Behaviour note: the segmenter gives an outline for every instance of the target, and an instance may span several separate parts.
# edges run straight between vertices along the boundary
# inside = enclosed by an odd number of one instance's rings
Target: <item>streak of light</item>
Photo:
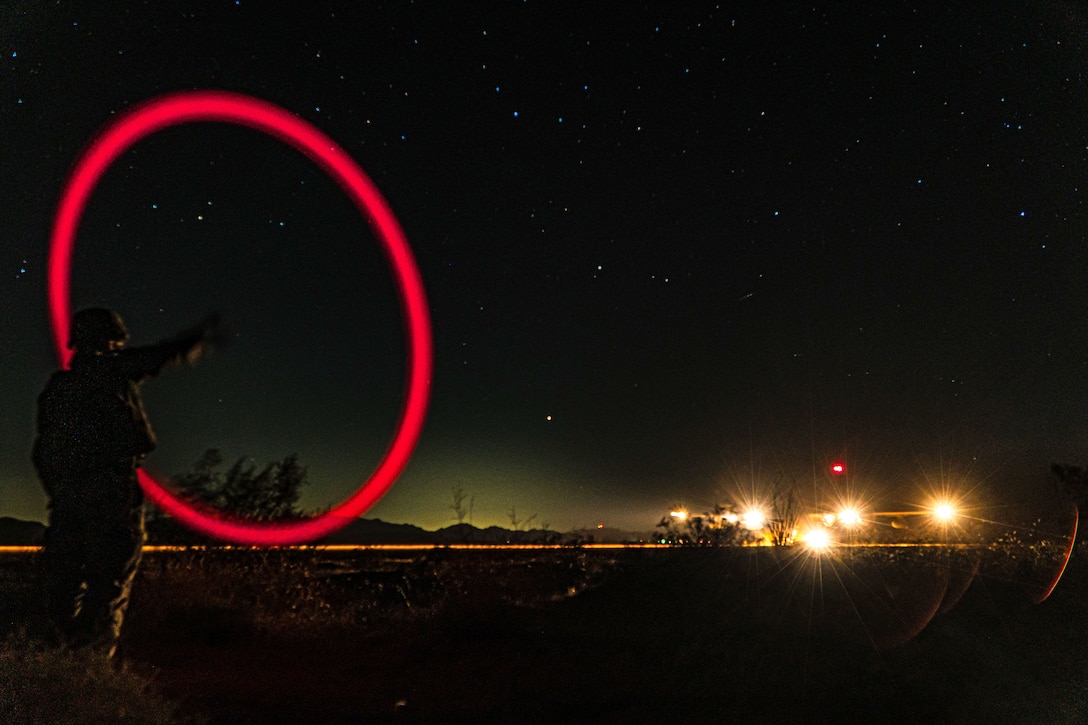
[[[376,551],[422,551],[445,550],[482,551],[509,550],[579,550],[665,549],[682,550],[689,548],[670,544],[650,543],[595,543],[575,545],[553,544],[427,544],[313,545],[274,547],[283,550],[327,552]],[[836,548],[930,548],[987,550],[987,545],[963,543],[855,543],[836,542]],[[268,547],[257,547],[222,545],[198,546],[147,545],[142,550],[147,553],[213,550],[235,550],[244,551]],[[30,554],[40,552],[41,546],[0,546],[0,554]],[[748,550],[758,550],[764,547],[738,547],[732,548]],[[702,547],[689,547],[693,549],[706,550]]]
[[[930,509],[923,509],[921,510],[902,511],[890,512],[873,512],[873,516],[887,517],[910,516],[920,516],[924,515],[928,516],[932,516],[934,510]]]
[[[1065,571],[1076,543],[1077,530],[1079,523],[1079,508],[1074,506],[1074,525],[1072,534],[1070,538],[1070,544],[1061,567],[1055,579],[1048,589],[1036,603],[1041,603],[1049,597],[1057,586]]]
[[[417,551],[450,550],[489,551],[496,550],[570,550],[577,549],[600,550],[631,549],[662,549],[679,548],[672,545],[655,543],[595,543],[575,545],[550,544],[427,544],[313,545],[274,547],[280,549],[323,552],[378,551]],[[213,550],[233,550],[246,551],[255,547],[231,545],[190,546],[168,545],[146,545],[141,550],[146,553],[173,552]],[[40,552],[41,546],[0,546],[0,554],[28,554]]]

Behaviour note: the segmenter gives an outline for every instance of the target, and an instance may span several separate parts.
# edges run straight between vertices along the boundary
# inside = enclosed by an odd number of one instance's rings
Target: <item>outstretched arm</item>
[[[204,320],[201,324],[172,338],[153,345],[124,349],[117,353],[126,377],[135,382],[139,382],[156,375],[164,369],[183,362],[192,364],[211,347],[220,344],[224,338],[221,321],[218,315],[212,315]]]

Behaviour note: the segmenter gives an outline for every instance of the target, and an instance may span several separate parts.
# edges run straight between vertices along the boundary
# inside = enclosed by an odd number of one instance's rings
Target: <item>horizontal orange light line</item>
[[[638,549],[675,548],[667,544],[647,543],[617,544],[552,545],[532,544],[395,544],[289,546],[275,548],[309,550],[325,552],[370,551],[416,551],[445,550],[560,550],[583,549]],[[224,550],[236,549],[247,550],[254,547],[222,545],[200,546],[148,545],[143,547],[143,552],[172,552],[209,549]],[[40,551],[41,546],[0,546],[0,554],[11,553],[32,553]]]

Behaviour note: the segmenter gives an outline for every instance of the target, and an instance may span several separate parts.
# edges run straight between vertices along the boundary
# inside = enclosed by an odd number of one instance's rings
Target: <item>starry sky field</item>
[[[559,530],[599,524],[646,531],[678,504],[699,510],[788,480],[818,494],[837,484],[863,490],[882,506],[909,506],[925,487],[952,481],[996,505],[1015,488],[1046,480],[1050,463],[1088,461],[1085,197],[1088,192],[1088,14],[1073,2],[998,2],[975,10],[932,3],[799,4],[502,2],[270,3],[227,0],[213,4],[5,2],[0,21],[0,514],[43,521],[46,504],[29,461],[35,397],[55,365],[46,312],[45,262],[52,215],[68,170],[98,130],[119,112],[162,93],[220,88],[268,99],[315,125],[345,148],[379,186],[407,233],[428,292],[436,351],[430,416],[408,471],[368,515],[435,528],[453,523],[450,488],[459,485],[474,497],[473,524],[507,524],[510,508]],[[203,122],[169,129],[140,142],[112,167],[92,197],[77,240],[72,285],[74,306],[110,306],[125,316],[136,344],[161,339],[219,310],[231,326],[232,343],[192,369],[169,373],[143,387],[160,445],[147,464],[160,473],[182,472],[208,447],[263,463],[298,451],[312,482],[302,505],[319,509],[347,498],[377,464],[393,430],[404,382],[405,348],[393,281],[373,235],[339,188],[300,153],[251,129]],[[831,481],[824,472],[831,461],[846,460],[850,478]]]

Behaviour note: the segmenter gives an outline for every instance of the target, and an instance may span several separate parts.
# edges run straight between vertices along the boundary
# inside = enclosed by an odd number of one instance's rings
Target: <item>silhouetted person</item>
[[[108,658],[114,654],[145,536],[142,492],[137,482],[136,468],[157,443],[140,399],[139,384],[172,364],[195,360],[217,335],[217,319],[211,318],[200,328],[152,346],[123,349],[129,334],[120,316],[110,310],[96,308],[77,311],[72,320],[68,347],[74,351],[69,370],[54,372],[38,399],[37,435],[32,458],[49,500],[49,524],[43,544],[42,573],[47,614],[61,642],[73,647],[89,646],[101,650]]]

